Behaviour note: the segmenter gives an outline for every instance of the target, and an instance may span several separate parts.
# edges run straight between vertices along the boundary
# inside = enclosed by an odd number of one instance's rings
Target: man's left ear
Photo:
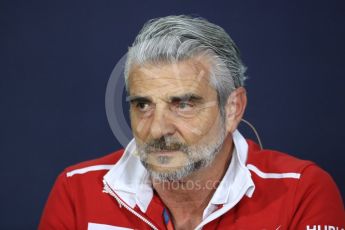
[[[226,120],[225,118],[226,128],[227,132],[232,133],[235,131],[243,116],[246,107],[247,101],[246,92],[245,88],[241,87],[239,87],[232,92],[228,98],[226,105],[225,104]]]

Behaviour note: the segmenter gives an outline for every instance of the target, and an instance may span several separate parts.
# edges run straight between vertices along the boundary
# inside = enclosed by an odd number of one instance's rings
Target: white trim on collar
[[[237,204],[244,195],[251,197],[254,191],[255,186],[251,178],[250,172],[245,165],[246,163],[248,152],[248,145],[246,141],[242,135],[236,130],[232,135],[234,144],[234,148],[231,161],[229,166],[222,180],[210,201],[208,205],[205,209],[203,215],[203,220],[209,222],[210,222],[209,217],[213,220],[212,215],[219,216],[219,212],[227,211]],[[223,207],[215,212],[213,211],[217,209],[217,205],[223,205]]]
[[[246,167],[245,164],[247,157],[248,145],[242,136],[237,130],[233,134],[233,139],[235,147],[233,151],[232,158],[229,167],[211,200],[211,204],[223,204],[231,202],[231,198],[234,198],[239,188],[243,187],[246,182],[247,184],[247,179],[246,175],[249,172]],[[246,191],[247,196],[251,197],[252,193],[251,191]]]
[[[127,146],[122,157],[120,159],[108,172],[104,177],[104,179],[107,183],[120,197],[120,198],[132,208],[134,208],[137,204],[141,211],[145,212],[153,196],[153,192],[151,184],[148,173],[140,161],[139,158],[136,154],[136,144],[133,138]]]
[[[141,163],[138,156],[136,154],[136,145],[133,139],[127,146],[123,155],[119,161],[114,165],[104,177],[104,179],[109,185],[121,198],[125,202],[131,207],[133,208],[137,205],[142,212],[146,212],[147,208],[153,197],[153,191],[151,182],[147,171]],[[254,191],[255,187],[250,175],[249,170],[245,167],[248,151],[248,144],[242,135],[237,130],[233,133],[234,149],[231,163],[210,202],[207,209],[214,211],[213,205],[222,204],[224,207],[208,215],[204,215],[204,219],[199,226],[202,226],[226,212],[239,202],[240,199],[245,195],[251,197]]]

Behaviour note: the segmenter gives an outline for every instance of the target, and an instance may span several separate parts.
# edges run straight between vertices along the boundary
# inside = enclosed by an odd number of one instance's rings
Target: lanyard
[[[164,222],[166,226],[166,229],[169,230],[174,230],[174,227],[172,221],[170,217],[169,212],[166,207],[165,209],[164,207],[163,214]]]

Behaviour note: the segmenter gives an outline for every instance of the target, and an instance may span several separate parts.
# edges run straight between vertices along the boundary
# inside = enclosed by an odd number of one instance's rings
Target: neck
[[[224,142],[223,146],[210,165],[195,172],[180,181],[158,182],[153,183],[154,188],[165,205],[169,210],[173,220],[174,225],[176,229],[184,229],[178,226],[184,226],[188,229],[194,228],[201,222],[204,209],[206,208],[227,169],[231,159],[233,147],[232,137],[229,135]]]

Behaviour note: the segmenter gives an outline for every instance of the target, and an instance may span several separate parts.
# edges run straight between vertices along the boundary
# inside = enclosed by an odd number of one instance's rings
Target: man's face
[[[178,180],[203,167],[207,166],[212,160],[221,147],[226,135],[225,131],[224,122],[220,115],[217,99],[217,92],[211,85],[209,79],[210,65],[205,57],[201,58],[194,58],[172,64],[161,63],[155,65],[151,64],[133,67],[129,74],[130,112],[132,129],[141,161],[155,179],[172,180]]]

